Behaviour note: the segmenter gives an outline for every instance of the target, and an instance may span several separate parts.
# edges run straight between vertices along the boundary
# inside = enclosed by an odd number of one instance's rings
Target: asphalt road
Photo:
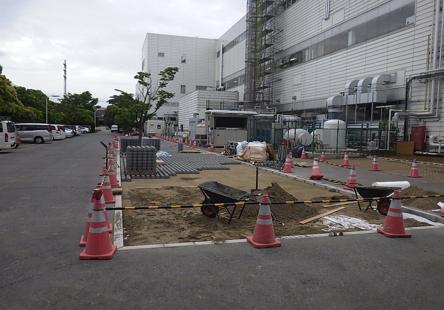
[[[119,251],[111,261],[80,261],[78,243],[91,191],[99,171],[103,149],[97,142],[109,140],[111,135],[97,133],[83,136],[49,145],[23,145],[16,152],[7,154],[0,153],[0,309],[248,309],[444,309],[444,229],[416,230],[412,239],[389,239],[376,234],[285,240],[281,249],[257,250],[246,244],[235,244],[124,251]]]

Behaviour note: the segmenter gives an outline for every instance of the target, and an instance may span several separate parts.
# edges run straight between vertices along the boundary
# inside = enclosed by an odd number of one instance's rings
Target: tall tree
[[[130,118],[129,122],[135,124],[139,131],[139,143],[141,143],[144,131],[144,123],[154,117],[159,109],[161,107],[170,99],[174,97],[174,93],[167,91],[166,89],[168,85],[174,78],[179,69],[176,67],[168,67],[158,73],[159,77],[157,83],[153,82],[151,73],[143,72],[138,72],[134,77],[137,81],[137,96],[117,89],[115,90],[120,93],[120,95],[112,97],[110,101],[118,99],[122,101],[122,105],[129,104],[126,117]]]

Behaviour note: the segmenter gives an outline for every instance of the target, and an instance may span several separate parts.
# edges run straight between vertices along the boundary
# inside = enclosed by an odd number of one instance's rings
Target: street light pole
[[[55,95],[51,95],[48,97],[47,95],[45,98],[45,121],[48,125],[49,122],[48,111],[48,98],[58,98],[61,96]]]
[[[46,119],[45,123],[48,124],[48,97],[45,97],[46,100],[45,105],[45,121]]]

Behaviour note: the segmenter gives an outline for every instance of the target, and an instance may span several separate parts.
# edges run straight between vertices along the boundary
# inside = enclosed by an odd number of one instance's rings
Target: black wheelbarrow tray
[[[234,215],[237,206],[236,202],[237,203],[250,200],[250,194],[246,192],[240,190],[220,183],[215,181],[210,181],[199,184],[198,186],[205,198],[202,204],[204,204],[201,208],[202,213],[207,216],[212,218],[216,217],[219,213],[220,207],[210,204],[216,204],[221,203],[230,216],[228,223],[230,223]],[[242,204],[242,207],[238,218],[240,218],[242,214],[246,204]],[[230,211],[230,206],[232,207]]]
[[[357,186],[359,187],[354,188],[356,198],[358,198],[358,194],[365,199],[369,199],[373,198],[377,199],[377,211],[382,215],[387,215],[391,200],[389,196],[392,192],[398,188],[382,187],[376,187],[370,186],[372,187]],[[369,201],[367,206],[364,211],[365,212],[372,207],[372,202],[374,201]],[[360,203],[358,200],[358,207],[362,211]]]

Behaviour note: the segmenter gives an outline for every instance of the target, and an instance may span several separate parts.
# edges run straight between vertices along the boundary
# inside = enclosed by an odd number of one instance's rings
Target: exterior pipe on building
[[[433,52],[432,71],[412,77],[406,82],[406,91],[404,112],[398,113],[396,117],[405,117],[404,132],[404,141],[408,141],[408,118],[413,117],[422,119],[435,118],[439,119],[439,108],[440,86],[437,80],[444,75],[441,71],[441,61],[440,57],[443,38],[443,32],[442,30],[444,22],[442,18],[441,7],[444,7],[444,0],[436,0],[435,5],[435,23],[433,47]],[[414,80],[425,78],[432,79],[432,83],[430,99],[430,103],[428,111],[408,111],[408,101],[410,92],[411,84]],[[440,29],[440,22],[441,24],[441,32]]]

